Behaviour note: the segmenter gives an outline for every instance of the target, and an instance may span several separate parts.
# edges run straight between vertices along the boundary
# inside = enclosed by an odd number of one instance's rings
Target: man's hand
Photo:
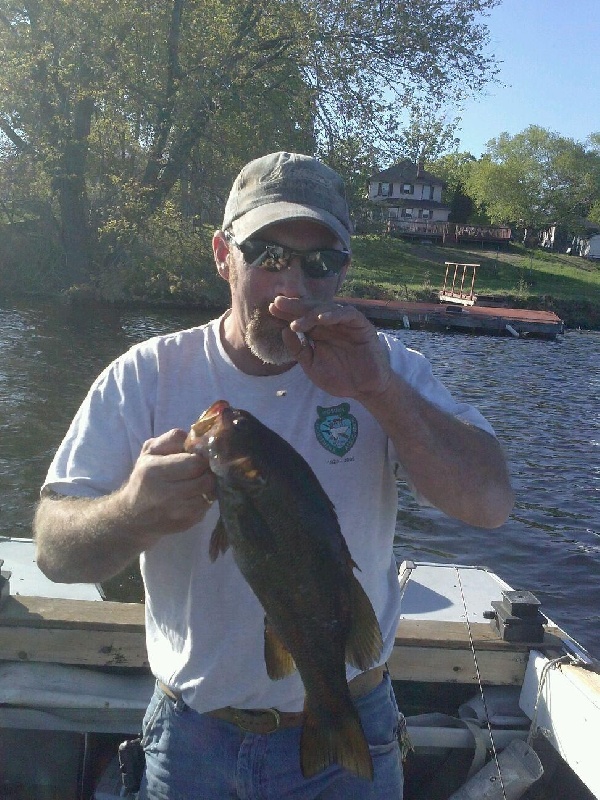
[[[469,524],[493,528],[503,524],[512,507],[514,498],[503,453],[493,436],[446,413],[424,398],[399,375],[392,371],[386,351],[379,340],[375,329],[357,309],[332,302],[314,303],[278,296],[270,306],[270,313],[291,323],[282,335],[289,351],[316,385],[333,395],[355,398],[371,413],[394,443],[398,456],[412,485],[436,507],[448,514]],[[295,333],[305,334],[307,339],[303,344]]]
[[[174,429],[158,437],[146,441],[129,479],[121,490],[130,525],[142,531],[151,530],[158,534],[169,534],[187,530],[202,519],[215,497],[215,479],[208,466],[208,461],[200,454],[183,453],[183,445],[187,435],[183,430]]]
[[[303,300],[278,296],[269,307],[270,314],[291,323],[282,333],[283,339],[291,355],[299,363],[313,383],[334,396],[354,397],[358,400],[383,393],[391,381],[391,370],[387,353],[378,338],[376,329],[356,308],[331,302],[307,302]],[[301,334],[305,337],[303,342],[296,334]]]
[[[215,495],[215,480],[203,455],[182,452],[186,433],[178,428],[145,442],[128,480],[119,490],[98,499],[66,497],[60,499],[46,498],[39,503],[34,522],[38,566],[51,579],[58,582],[100,582],[114,576],[130,564],[143,551],[153,546],[162,536],[187,530],[204,517]]]

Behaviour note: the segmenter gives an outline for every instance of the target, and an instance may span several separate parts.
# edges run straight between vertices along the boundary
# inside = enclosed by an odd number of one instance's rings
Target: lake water
[[[570,332],[556,342],[401,331],[396,333],[406,345],[422,351],[432,362],[436,373],[457,397],[475,404],[492,423],[507,453],[518,500],[509,521],[497,531],[484,531],[453,521],[433,509],[420,508],[401,487],[396,549],[398,558],[487,565],[515,588],[529,589],[541,599],[543,611],[598,657],[600,653],[600,333]],[[179,311],[73,311],[52,304],[3,302],[0,307],[0,535],[29,537],[38,491],[51,458],[91,381],[110,360],[134,343],[147,337],[204,321],[196,313]],[[111,583],[110,592],[124,599],[139,588],[133,574]]]

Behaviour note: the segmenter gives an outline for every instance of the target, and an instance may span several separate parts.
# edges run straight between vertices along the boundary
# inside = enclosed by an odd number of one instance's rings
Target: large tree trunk
[[[77,103],[74,113],[71,139],[65,144],[59,174],[54,177],[53,186],[57,193],[60,210],[62,240],[65,256],[64,273],[67,285],[88,283],[93,273],[93,243],[94,237],[90,227],[89,208],[85,179],[86,165],[88,153],[88,139],[94,104],[92,98],[84,98]]]

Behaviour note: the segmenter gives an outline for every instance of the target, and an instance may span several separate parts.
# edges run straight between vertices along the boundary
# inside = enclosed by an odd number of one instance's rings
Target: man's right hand
[[[174,429],[145,442],[129,479],[121,491],[130,524],[140,531],[153,530],[157,533],[170,534],[187,530],[202,519],[215,498],[215,479],[208,466],[208,461],[202,454],[182,452],[187,433],[180,429]]]
[[[208,468],[208,462],[202,455],[182,452],[186,434],[183,430],[175,429],[145,442],[128,480],[121,488],[108,495],[94,499],[73,497],[43,498],[38,507],[34,521],[38,566],[52,581],[69,583],[80,582],[100,583],[121,572],[145,550],[153,546],[162,536],[187,530],[203,518],[215,497],[215,478]]]

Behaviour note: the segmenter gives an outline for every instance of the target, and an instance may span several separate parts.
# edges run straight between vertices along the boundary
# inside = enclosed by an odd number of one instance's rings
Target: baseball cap
[[[346,249],[350,249],[350,237],[352,230],[343,179],[339,174],[315,158],[300,154],[284,152],[275,152],[251,161],[243,168],[235,180],[225,208],[222,230],[232,230],[237,241],[241,243],[268,225],[278,222],[300,219],[314,220],[326,226],[337,236]]]

